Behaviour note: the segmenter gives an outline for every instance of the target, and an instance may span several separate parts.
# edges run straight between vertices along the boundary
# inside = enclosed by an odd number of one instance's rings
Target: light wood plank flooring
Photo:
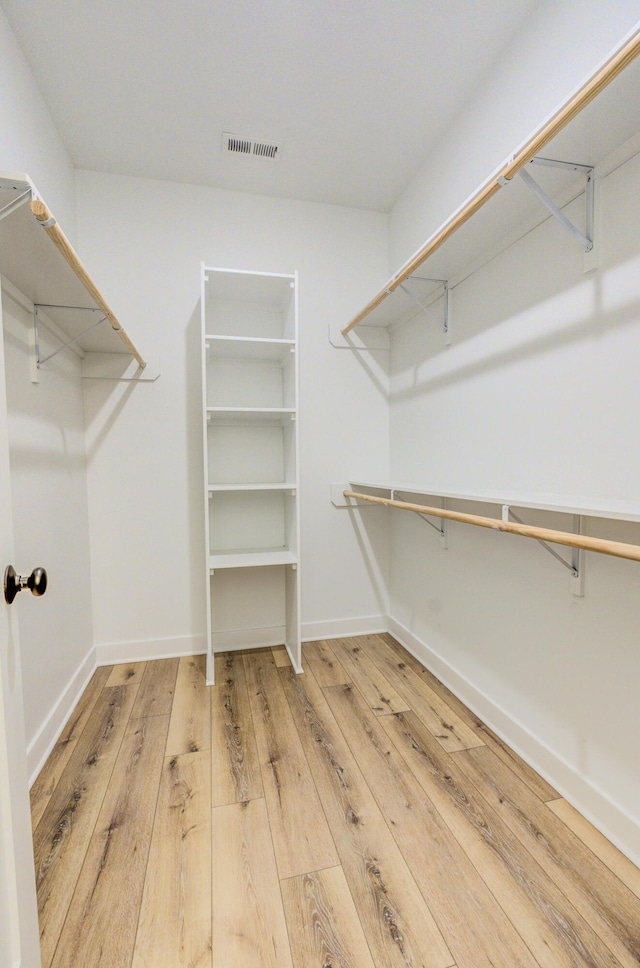
[[[97,670],[31,792],[43,968],[637,968],[640,964],[640,872],[389,635],[373,635],[304,644],[304,675],[295,674],[282,647],[216,656],[216,686],[205,687],[203,657],[136,663]]]

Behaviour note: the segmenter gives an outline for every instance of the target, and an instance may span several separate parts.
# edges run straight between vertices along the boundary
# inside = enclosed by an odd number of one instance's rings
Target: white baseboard
[[[120,663],[178,657],[206,653],[206,639],[204,635],[193,635],[165,638],[100,644],[95,647],[97,666],[101,666]]]
[[[380,633],[388,630],[388,617],[384,615],[369,615],[364,616],[326,621],[302,623],[302,641],[312,641]]]
[[[65,689],[45,719],[32,741],[28,744],[27,753],[27,763],[30,787],[33,784],[64,728],[96,668],[96,659],[95,650],[92,646],[87,655],[78,668]]]
[[[621,806],[579,772],[478,688],[402,624],[389,616],[387,628],[393,636],[533,768],[634,863],[640,867],[640,824]]]

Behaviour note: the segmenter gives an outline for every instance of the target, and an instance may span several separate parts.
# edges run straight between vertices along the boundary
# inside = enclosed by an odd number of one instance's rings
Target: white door
[[[20,606],[20,594],[11,606],[6,605],[3,594],[0,598],[0,968],[37,968],[41,965],[33,862],[22,688],[18,618]],[[0,573],[3,577],[6,565],[13,564],[18,573],[31,572],[31,563],[14,560],[14,555],[4,354],[4,343],[0,338]],[[2,303],[0,294],[0,323],[2,319]]]

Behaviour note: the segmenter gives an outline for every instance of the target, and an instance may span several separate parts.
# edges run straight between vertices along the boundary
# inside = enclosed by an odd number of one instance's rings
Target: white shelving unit
[[[208,267],[201,265],[203,428],[207,593],[207,680],[213,682],[215,652],[285,644],[295,670],[301,671],[300,630],[297,309],[297,274],[284,275]]]

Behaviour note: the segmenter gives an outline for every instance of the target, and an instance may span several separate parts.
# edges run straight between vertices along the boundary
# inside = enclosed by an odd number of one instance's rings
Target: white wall
[[[75,239],[75,222],[74,173],[71,161],[22,52],[8,23],[4,12],[0,7],[0,89],[2,93],[2,120],[0,124],[0,171],[25,172],[30,175],[42,195],[71,240]]]
[[[375,474],[388,472],[388,406],[386,396],[373,385],[348,352],[335,351],[327,342],[330,318],[348,319],[386,270],[387,217],[355,210],[84,172],[76,179],[80,248],[102,282],[114,309],[143,352],[161,354],[162,375],[156,383],[118,386],[101,381],[85,381],[95,638],[101,657],[205,648],[199,341],[199,276],[201,259],[211,265],[281,272],[299,271],[301,473],[303,634],[323,636],[346,629],[378,628],[387,610],[385,525],[374,539],[382,557],[372,572],[353,527],[333,511],[329,499],[329,483],[343,479],[348,466],[363,466]]]
[[[393,479],[421,482],[445,490],[542,501],[550,496],[593,507],[612,498],[638,506],[640,464],[635,439],[640,400],[640,234],[640,155],[604,179],[601,197],[600,270],[585,277],[581,247],[550,219],[456,288],[453,345],[445,351],[431,328],[418,319],[396,331],[392,345],[391,468]],[[640,857],[640,780],[636,742],[640,726],[636,692],[640,675],[638,563],[587,554],[585,598],[571,596],[568,573],[533,541],[452,524],[447,552],[414,516],[393,511],[390,611],[399,634],[461,695],[637,861]],[[586,518],[587,533],[640,543],[640,525]],[[571,519],[520,510],[526,521],[571,530]],[[496,516],[500,509],[481,505],[469,509]]]

